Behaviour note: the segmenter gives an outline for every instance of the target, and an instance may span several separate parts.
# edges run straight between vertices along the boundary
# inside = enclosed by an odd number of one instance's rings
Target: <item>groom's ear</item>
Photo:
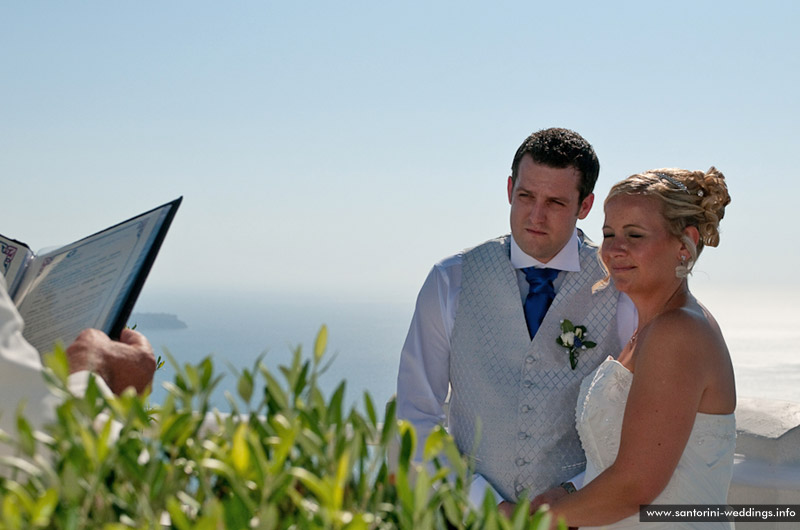
[[[591,193],[582,200],[579,206],[577,217],[581,220],[585,219],[591,210],[594,200],[595,194]]]

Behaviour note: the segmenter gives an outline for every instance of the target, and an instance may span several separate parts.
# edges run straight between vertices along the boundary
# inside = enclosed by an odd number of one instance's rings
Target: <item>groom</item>
[[[560,484],[569,492],[571,479],[583,471],[585,460],[575,427],[575,406],[581,380],[610,355],[616,356],[632,331],[635,320],[633,304],[611,288],[592,293],[592,285],[606,276],[599,263],[596,246],[576,227],[577,219],[584,219],[592,207],[600,163],[591,145],[576,132],[555,128],[535,132],[524,141],[515,154],[507,184],[512,233],[486,242],[436,263],[422,286],[400,361],[397,391],[398,417],[411,421],[418,433],[421,447],[434,425],[446,424],[462,453],[471,459],[475,470],[469,498],[478,506],[488,490],[498,503],[535,495]],[[571,367],[568,349],[556,343],[564,318],[587,328],[586,339],[598,345],[580,351],[576,368]],[[449,393],[449,412],[443,409]]]

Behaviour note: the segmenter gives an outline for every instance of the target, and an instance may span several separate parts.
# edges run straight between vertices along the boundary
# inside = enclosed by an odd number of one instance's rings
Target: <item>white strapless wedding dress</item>
[[[734,414],[720,415],[698,413],[686,447],[669,483],[652,504],[711,505],[725,504],[731,478],[735,445],[735,423]],[[589,482],[615,461],[619,447],[621,429],[624,411],[633,376],[622,364],[609,357],[591,374],[583,380],[576,409],[577,428],[587,459],[585,483]],[[639,523],[639,513],[606,527],[616,529],[626,528],[659,529],[691,529],[732,528],[733,524],[725,522],[706,523],[692,522]]]

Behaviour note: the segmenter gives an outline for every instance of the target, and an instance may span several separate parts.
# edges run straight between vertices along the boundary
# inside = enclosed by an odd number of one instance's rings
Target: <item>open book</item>
[[[25,322],[23,335],[40,353],[51,351],[57,340],[69,345],[84,328],[98,328],[116,339],[124,327],[181,201],[181,197],[175,200],[71,244],[36,255],[26,244],[0,235],[0,270],[5,275],[9,293]]]

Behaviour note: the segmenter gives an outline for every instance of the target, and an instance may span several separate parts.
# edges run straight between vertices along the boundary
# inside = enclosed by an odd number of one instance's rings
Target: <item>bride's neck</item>
[[[636,307],[638,315],[638,323],[637,330],[640,330],[659,315],[667,311],[684,305],[689,294],[688,284],[685,279],[681,279],[653,292],[645,293],[635,296],[631,295],[631,299]]]

